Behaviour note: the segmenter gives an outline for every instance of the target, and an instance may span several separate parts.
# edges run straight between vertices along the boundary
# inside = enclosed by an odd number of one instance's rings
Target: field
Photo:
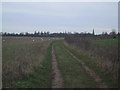
[[[116,40],[108,39],[110,40],[103,39],[105,40],[90,40],[91,44],[88,46],[91,48],[87,48],[88,53],[86,53],[86,50],[77,46],[76,42],[72,43],[70,42],[71,40],[61,38],[29,37],[3,37],[2,40],[3,41],[2,46],[2,52],[3,58],[2,62],[3,66],[3,74],[2,72],[3,78],[3,88],[50,88],[52,87],[65,88],[113,88],[118,87],[117,79],[112,77],[112,76],[116,75],[117,71],[115,71],[112,75],[111,73],[106,71],[108,68],[108,65],[110,70],[112,68],[111,64],[112,58],[110,61],[108,57],[103,56],[102,58],[97,54],[94,53],[101,53],[101,50],[105,49],[106,47],[108,47],[107,49],[111,49],[108,52],[111,52],[111,54],[109,53],[108,54],[113,56],[114,58],[114,54],[112,54],[111,50],[114,48],[114,50],[116,50],[118,46],[117,45],[117,38]],[[115,69],[118,67],[115,67],[117,64],[115,63],[113,71]],[[100,52],[96,51],[96,46],[97,48]],[[92,45],[94,45],[94,51],[92,46]],[[83,42],[84,45],[87,42]],[[115,52],[116,56],[117,52]],[[112,49],[109,48],[113,47]],[[113,60],[116,59],[115,57]],[[111,45],[108,44],[111,43]]]
[[[98,45],[106,48],[106,47],[110,47],[110,46],[114,48],[118,47],[118,39],[105,39],[101,40],[93,40],[93,44],[94,43]]]
[[[35,81],[32,84],[38,79],[40,79],[44,81],[39,83],[38,81],[38,86],[36,84],[36,87],[42,87],[46,87],[48,85],[49,85],[49,82],[45,81],[44,80],[45,78],[51,79],[48,77],[51,73],[49,69],[50,68],[50,63],[47,67],[43,64],[46,63],[46,59],[48,59],[47,63],[48,63],[50,58],[51,58],[47,49],[51,48],[49,47],[50,43],[55,39],[43,38],[39,38],[19,37],[3,37],[3,43],[2,47],[3,51],[2,53],[3,57],[3,87],[29,87],[26,85],[28,80],[27,79],[32,76],[33,77],[35,77]],[[36,77],[42,69],[43,69],[43,72],[40,72],[46,74],[38,77]],[[48,72],[44,72],[44,68],[45,68],[48,69]],[[26,79],[26,80],[22,82],[18,82],[24,79]],[[30,81],[30,87],[32,87],[32,86],[35,87],[34,85],[31,86],[31,83]],[[46,86],[44,86],[42,85],[44,84],[42,83],[47,83],[45,84]],[[34,80],[34,78],[31,78],[31,80]],[[47,55],[49,56],[44,56]],[[20,86],[19,85],[20,83]]]

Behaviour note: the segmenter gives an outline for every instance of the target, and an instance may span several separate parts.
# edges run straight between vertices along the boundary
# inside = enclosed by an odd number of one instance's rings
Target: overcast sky
[[[116,2],[74,2],[38,2],[40,3],[34,2],[10,2],[11,3],[6,2],[4,3],[2,3],[2,31],[5,32],[29,32],[40,31],[59,32],[92,32],[93,28],[94,28],[96,33],[109,32],[113,29],[117,29],[118,27],[118,3]]]

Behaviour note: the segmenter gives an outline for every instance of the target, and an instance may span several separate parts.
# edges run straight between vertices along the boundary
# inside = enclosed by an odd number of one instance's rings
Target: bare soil
[[[56,59],[55,52],[53,46],[52,47],[52,68],[53,72],[52,76],[53,74],[52,83],[52,88],[63,88],[63,82],[60,71],[58,67],[58,64]]]
[[[95,72],[88,67],[87,67],[83,61],[79,59],[69,51],[66,49],[68,53],[69,52],[70,55],[79,63],[86,72],[92,79],[93,77],[93,81],[94,79],[97,84],[98,88],[107,88],[109,87],[105,84],[101,82],[103,81],[101,79],[98,75],[97,76]]]

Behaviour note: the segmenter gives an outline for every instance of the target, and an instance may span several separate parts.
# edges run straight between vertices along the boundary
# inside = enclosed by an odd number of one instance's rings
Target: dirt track
[[[53,46],[52,47],[52,67],[53,73],[52,84],[52,88],[63,88],[63,82],[60,71],[58,67],[58,64],[56,59],[55,52]]]
[[[101,82],[103,81],[101,79],[98,75],[97,76],[95,72],[85,65],[85,63],[79,59],[69,51],[66,49],[67,52],[79,63],[86,72],[92,79],[93,77],[93,81],[94,79],[97,84],[98,88],[107,88],[109,87],[105,84]]]
[[[53,46],[52,47],[52,67],[53,73],[52,84],[52,88],[65,88],[63,86],[63,82],[60,71],[58,67],[58,64],[56,59],[55,52]],[[108,88],[108,86],[104,83],[103,83],[101,78],[97,75],[96,74],[94,71],[87,66],[85,64],[82,60],[78,59],[75,55],[70,52],[69,50],[65,49],[72,57],[72,58],[78,62],[86,72],[96,83],[98,88]]]

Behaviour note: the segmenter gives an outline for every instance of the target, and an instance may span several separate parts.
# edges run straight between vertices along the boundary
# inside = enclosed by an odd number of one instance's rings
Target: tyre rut
[[[53,74],[52,81],[52,88],[63,88],[63,82],[60,71],[58,67],[58,65],[55,54],[54,47],[52,45],[52,68],[53,72],[52,76]]]

